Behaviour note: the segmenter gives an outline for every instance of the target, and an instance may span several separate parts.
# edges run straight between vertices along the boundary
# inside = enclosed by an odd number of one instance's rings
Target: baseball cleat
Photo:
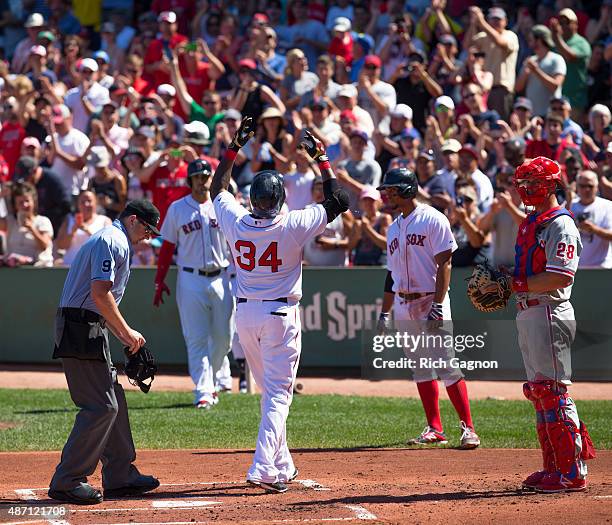
[[[533,487],[536,492],[545,493],[576,492],[586,490],[586,479],[570,479],[558,472],[554,472],[552,473],[547,473],[540,482]]]
[[[196,408],[199,409],[205,410],[209,410],[215,405],[219,402],[218,401],[203,399],[196,404]]]
[[[542,480],[548,472],[544,470],[540,470],[542,471],[537,471],[529,475],[522,483],[522,487],[525,489],[534,489]]]
[[[248,483],[257,487],[262,488],[269,493],[282,493],[287,492],[288,489],[285,483],[279,481],[270,483],[269,482],[259,481],[247,480]]]
[[[429,445],[444,445],[448,443],[446,435],[442,432],[436,430],[431,427],[427,426],[419,436],[415,438],[408,440],[407,445],[418,445],[422,446]]]
[[[480,439],[473,429],[467,426],[465,422],[461,421],[461,425],[462,433],[460,441],[460,449],[468,450],[477,448],[480,444]]]
[[[248,390],[247,389],[247,383],[245,379],[239,381],[239,392],[242,393],[246,394]]]

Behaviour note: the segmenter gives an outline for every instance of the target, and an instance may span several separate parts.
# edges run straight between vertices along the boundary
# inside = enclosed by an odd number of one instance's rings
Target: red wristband
[[[520,278],[514,277],[512,281],[512,288],[514,292],[528,292],[528,288],[527,279],[525,278]]]
[[[234,161],[237,156],[238,152],[232,149],[227,149],[224,155],[225,158],[230,161]]]
[[[331,165],[328,159],[326,159],[318,162],[318,165],[319,169],[331,169]]]

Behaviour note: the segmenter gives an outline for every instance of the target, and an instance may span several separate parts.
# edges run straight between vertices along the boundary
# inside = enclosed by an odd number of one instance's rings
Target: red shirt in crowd
[[[149,44],[144,61],[145,64],[152,64],[156,62],[160,62],[162,59],[164,39],[159,38],[154,40]],[[154,71],[153,79],[154,85],[158,86],[165,83],[171,83],[169,74],[159,69]],[[174,49],[177,45],[188,42],[188,37],[179,33],[174,34],[168,42],[169,48]]]
[[[180,69],[187,88],[188,92],[196,103],[201,105],[205,91],[209,90],[211,82],[208,75],[208,71],[210,68],[210,63],[198,62],[196,65],[196,70],[192,75],[188,70],[183,61],[180,61]],[[176,114],[187,122],[189,115],[184,114],[184,113],[180,104],[177,99],[173,109]]]
[[[181,160],[179,165],[175,169],[170,170],[168,165],[158,167],[153,173],[147,184],[147,188],[152,192],[152,199],[153,203],[158,209],[160,213],[160,226],[162,224],[168,209],[171,203],[191,193],[191,190],[187,183],[187,163]]]
[[[21,146],[22,142],[26,135],[25,129],[17,122],[8,121],[4,124],[0,133],[0,151],[7,163],[10,175],[12,176],[17,162],[20,156]]]
[[[178,30],[180,33],[187,34],[191,30],[189,26],[195,15],[195,2],[192,0],[152,0],[151,9],[158,15],[164,11],[171,11],[175,12],[177,16]]]
[[[329,45],[328,50],[329,55],[334,56],[341,56],[349,66],[352,62],[353,56],[353,40],[350,33],[346,33],[345,38],[341,38],[337,36],[332,39]]]
[[[132,87],[136,92],[143,96],[147,96],[154,91],[153,89],[153,85],[148,81],[142,77],[139,77],[134,80]]]
[[[569,138],[564,138],[554,147],[549,144],[546,140],[532,140],[527,142],[525,154],[525,158],[534,158],[539,156],[543,156],[559,162],[562,152],[568,147],[577,148]]]

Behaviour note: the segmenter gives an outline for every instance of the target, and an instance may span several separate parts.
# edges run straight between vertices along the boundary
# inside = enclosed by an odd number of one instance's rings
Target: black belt
[[[277,302],[288,303],[288,298],[286,297],[280,297],[282,298],[270,299],[264,299],[261,301],[266,302]],[[244,298],[237,298],[237,303],[243,303],[248,302],[248,299]]]
[[[222,270],[222,269],[215,270],[208,272],[205,271],[200,269],[196,270],[194,268],[188,267],[182,267],[182,270],[188,273],[196,273],[201,276],[210,277],[214,277],[220,274]]]
[[[100,322],[104,318],[96,312],[89,310],[80,308],[70,307],[62,307],[61,311],[64,317],[69,320],[77,322],[79,321],[94,322]]]

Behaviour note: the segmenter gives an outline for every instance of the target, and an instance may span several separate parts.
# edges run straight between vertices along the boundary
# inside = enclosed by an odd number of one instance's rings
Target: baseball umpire
[[[396,321],[411,322],[410,329],[431,331],[431,320],[436,324],[451,320],[450,300],[448,294],[451,272],[451,256],[457,246],[447,218],[432,206],[417,203],[418,182],[415,174],[404,167],[388,170],[379,189],[385,193],[390,204],[400,213],[387,231],[387,271],[382,309],[379,322],[381,328],[386,328],[390,311],[393,306]],[[461,449],[472,449],[480,446],[480,440],[473,427],[466,383],[461,370],[447,365],[438,368],[418,367],[414,369],[414,377],[425,412],[428,424],[420,435],[407,443],[415,445],[439,445],[447,443],[447,438],[443,431],[440,413],[437,377],[443,380],[450,399],[461,420]],[[418,357],[438,359],[446,364],[454,354],[453,348],[432,348],[422,346],[416,350]],[[445,323],[443,329],[448,330],[450,323]]]
[[[55,343],[54,358],[61,358],[71,398],[79,408],[72,431],[63,449],[60,462],[50,483],[49,496],[54,499],[79,504],[94,504],[103,501],[102,494],[87,483],[87,477],[93,473],[99,461],[102,460],[102,484],[106,498],[141,494],[159,487],[159,481],[155,477],[142,475],[133,464],[136,454],[130,428],[124,390],[117,381],[117,372],[111,361],[108,334],[108,329],[128,348],[130,353],[135,353],[146,343],[143,335],[129,326],[118,309],[129,279],[133,245],[158,234],[159,211],[147,200],[137,200],[129,203],[119,217],[110,225],[97,232],[82,246],[70,268],[62,293],[55,323]]]
[[[512,288],[516,293],[518,338],[527,376],[523,389],[525,397],[532,402],[536,412],[537,432],[543,456],[543,469],[533,473],[524,480],[523,487],[541,492],[550,493],[585,490],[587,467],[584,460],[594,458],[594,449],[586,427],[579,418],[576,407],[567,391],[571,381],[571,347],[576,331],[574,311],[569,299],[582,248],[580,235],[570,212],[558,204],[555,194],[558,185],[562,185],[560,165],[545,157],[537,157],[519,166],[516,171],[514,181],[523,203],[533,210],[520,225],[515,247],[516,255]]]
[[[322,174],[325,199],[323,203],[303,210],[295,210],[283,215],[279,214],[285,198],[282,176],[276,171],[268,170],[257,173],[252,182],[250,192],[252,212],[240,205],[228,191],[233,163],[238,152],[254,134],[253,118],[247,116],[242,122],[213,177],[211,193],[217,218],[230,246],[236,265],[236,327],[249,367],[262,391],[260,424],[254,459],[247,475],[247,481],[270,492],[281,493],[287,490],[286,483],[296,478],[297,472],[287,445],[286,434],[286,422],[292,398],[301,349],[301,333],[299,303],[302,293],[302,253],[305,243],[315,236],[322,233],[327,225],[348,208],[349,199],[345,191],[339,188],[322,144],[306,131],[301,145],[318,164]]]
[[[155,281],[154,305],[158,307],[163,300],[163,292],[169,293],[165,280],[175,249],[178,245],[177,261],[179,272],[177,282],[177,301],[182,329],[187,348],[189,373],[195,386],[195,407],[208,410],[219,401],[215,391],[215,377],[229,351],[233,333],[233,313],[234,303],[230,287],[230,277],[226,271],[229,264],[227,244],[216,218],[209,192],[212,176],[211,166],[206,160],[196,159],[188,165],[187,182],[191,189],[191,194],[172,203],[164,220],[161,231],[164,241],[161,249]]]

